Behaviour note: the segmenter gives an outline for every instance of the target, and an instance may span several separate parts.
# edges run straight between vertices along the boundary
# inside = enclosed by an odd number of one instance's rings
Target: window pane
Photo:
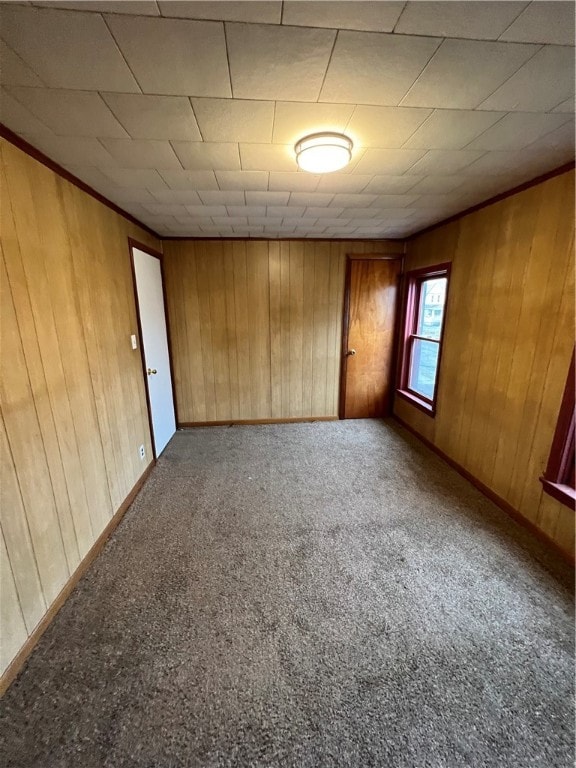
[[[447,280],[445,277],[424,280],[421,285],[420,298],[420,305],[418,309],[418,313],[416,334],[427,338],[439,340],[441,333],[446,294]]]
[[[432,341],[426,341],[415,339],[413,342],[408,385],[411,390],[424,396],[431,400],[433,399],[437,371],[439,350],[439,343]]]

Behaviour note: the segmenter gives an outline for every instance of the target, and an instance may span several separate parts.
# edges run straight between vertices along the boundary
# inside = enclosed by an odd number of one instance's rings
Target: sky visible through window
[[[438,366],[439,346],[446,297],[447,277],[427,279],[422,282],[416,327],[416,335],[424,338],[414,340],[412,350],[409,380],[409,388],[431,400],[433,399]]]

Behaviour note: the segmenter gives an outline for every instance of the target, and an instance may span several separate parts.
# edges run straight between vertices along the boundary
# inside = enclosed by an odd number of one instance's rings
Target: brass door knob
[[[354,349],[350,349],[346,354],[346,356],[354,356],[356,354],[356,350]]]
[[[148,376],[157,374],[157,369],[153,369],[149,368],[147,370]]]

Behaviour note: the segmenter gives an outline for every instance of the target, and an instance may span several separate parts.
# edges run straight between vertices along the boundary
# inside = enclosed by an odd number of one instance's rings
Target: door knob
[[[150,375],[154,375],[157,374],[157,369],[153,369],[149,368],[147,369],[147,373],[150,377]]]
[[[356,350],[354,349],[350,349],[352,350],[347,351],[346,356],[354,356],[356,354]]]

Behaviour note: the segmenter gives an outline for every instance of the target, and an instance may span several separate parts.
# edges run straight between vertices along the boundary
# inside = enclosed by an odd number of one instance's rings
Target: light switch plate
[[[135,334],[132,334],[131,337],[131,345],[133,350],[136,350],[137,348],[137,338]]]

